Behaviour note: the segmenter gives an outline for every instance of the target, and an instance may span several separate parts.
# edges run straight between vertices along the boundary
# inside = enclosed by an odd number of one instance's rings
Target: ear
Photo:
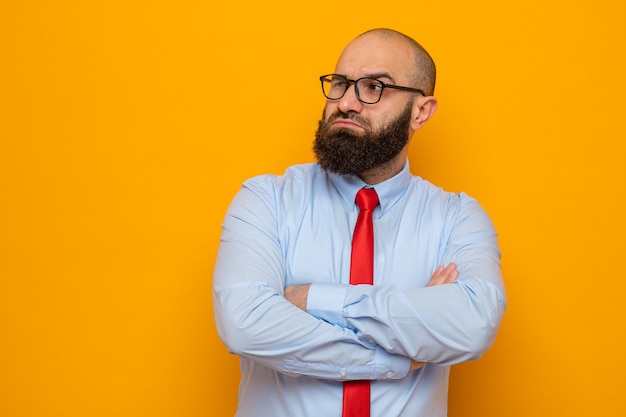
[[[438,103],[437,99],[433,96],[419,96],[414,101],[412,110],[411,127],[412,131],[417,131],[433,116],[437,109]]]

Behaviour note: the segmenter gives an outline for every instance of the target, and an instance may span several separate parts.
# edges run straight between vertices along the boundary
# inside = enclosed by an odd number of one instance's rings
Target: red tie
[[[356,202],[360,210],[353,235],[350,274],[350,284],[373,284],[373,271],[374,249],[372,213],[379,202],[375,189],[363,188],[356,194]],[[343,410],[343,417],[370,417],[370,381],[366,380],[344,381]]]

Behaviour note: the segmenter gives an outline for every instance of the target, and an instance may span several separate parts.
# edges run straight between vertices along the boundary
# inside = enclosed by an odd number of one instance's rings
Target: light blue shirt
[[[242,373],[237,414],[241,417],[342,417],[342,380],[371,379],[371,417],[417,416],[422,417],[447,416],[448,369],[453,364],[478,358],[492,345],[506,305],[496,233],[488,216],[475,200],[464,194],[448,193],[420,178],[410,175],[408,161],[398,175],[374,187],[381,203],[373,213],[375,249],[374,285],[349,286],[351,238],[358,214],[354,196],[365,184],[359,177],[328,174],[315,163],[290,167],[283,176],[265,175],[247,180],[232,202],[225,217],[214,277],[214,304],[218,333],[230,352],[240,356]],[[453,284],[425,287],[437,266],[456,262],[460,275]],[[306,313],[283,298],[285,286],[311,283]],[[421,369],[409,371],[411,359],[429,363]]]

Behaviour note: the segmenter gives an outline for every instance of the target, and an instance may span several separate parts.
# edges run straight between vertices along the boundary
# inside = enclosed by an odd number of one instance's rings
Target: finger
[[[438,285],[441,279],[441,275],[444,269],[444,267],[440,265],[436,269],[431,277],[427,286],[431,286]]]
[[[426,362],[420,362],[413,360],[411,360],[410,370],[413,370],[418,369],[426,365],[428,363]]]
[[[446,266],[442,272],[444,276],[444,282],[447,283],[454,281],[458,276],[458,271],[455,263],[451,263]]]
[[[457,278],[459,274],[455,264],[451,263],[445,268],[442,274],[444,275],[444,279],[442,283],[444,284],[448,284],[454,282]]]
[[[459,274],[455,264],[450,262],[445,268],[442,266],[437,267],[430,280],[427,286],[433,286],[452,283],[454,281],[455,281]]]

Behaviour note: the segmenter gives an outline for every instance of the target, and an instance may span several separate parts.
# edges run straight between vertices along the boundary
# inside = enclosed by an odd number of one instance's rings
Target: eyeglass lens
[[[378,102],[380,99],[384,86],[380,81],[372,78],[362,78],[357,80],[355,88],[357,96],[362,102],[372,104]],[[334,100],[342,98],[349,87],[351,83],[343,76],[332,75],[322,79],[322,83],[324,95],[328,98]]]

